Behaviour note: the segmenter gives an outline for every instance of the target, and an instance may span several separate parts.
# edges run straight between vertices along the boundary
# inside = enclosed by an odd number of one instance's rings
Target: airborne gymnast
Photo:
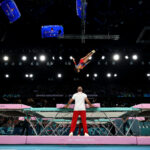
[[[97,51],[93,50],[92,51],[85,56],[86,57],[81,58],[78,64],[76,62],[74,58],[72,58],[73,62],[74,62],[76,71],[79,72],[87,65],[91,62],[90,61],[89,58],[93,56],[92,55]]]

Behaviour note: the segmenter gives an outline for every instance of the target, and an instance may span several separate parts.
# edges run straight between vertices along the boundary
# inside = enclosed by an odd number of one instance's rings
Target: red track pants
[[[74,132],[74,131],[76,127],[77,120],[79,115],[81,116],[82,123],[84,131],[84,133],[88,133],[87,125],[86,120],[86,111],[75,111],[74,110],[73,115],[71,126],[70,132]]]
[[[81,128],[83,128],[83,127],[82,123],[79,124],[79,128],[78,135],[82,134],[81,133]]]

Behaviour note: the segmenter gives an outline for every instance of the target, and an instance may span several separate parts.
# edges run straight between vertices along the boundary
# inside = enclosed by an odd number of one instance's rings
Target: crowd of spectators
[[[69,98],[22,98],[16,99],[12,98],[10,99],[2,98],[1,100],[1,104],[22,104],[27,105],[33,107],[56,107],[57,104],[67,104]],[[129,107],[142,103],[147,103],[147,97],[146,99],[140,98],[141,99],[133,98],[105,98],[93,97],[95,98],[90,98],[88,99],[92,102],[90,103],[100,103],[101,107]]]
[[[0,87],[0,96],[1,94],[3,98],[16,97],[16,98],[23,97],[38,97],[38,95],[62,95],[62,97],[69,97],[69,95],[71,95],[76,92],[76,89],[78,85],[74,86],[70,85],[67,84],[67,85],[62,84],[61,86],[53,85],[50,86],[46,85],[41,86],[29,87],[24,85],[23,87],[21,86],[16,86],[16,88],[12,87],[14,88],[7,89],[3,88],[1,89]],[[90,86],[83,86],[84,92],[87,94],[96,94],[97,96],[102,98],[107,97],[116,97],[125,98],[144,97],[150,97],[150,92],[149,87],[144,89],[136,87],[128,88],[117,86],[102,86],[95,84]]]

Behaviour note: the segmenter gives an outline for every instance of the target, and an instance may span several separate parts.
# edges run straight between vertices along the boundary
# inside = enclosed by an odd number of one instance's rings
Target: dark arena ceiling
[[[41,39],[41,26],[46,25],[63,25],[64,29],[65,35],[76,35],[80,36],[82,32],[82,28],[81,19],[76,14],[76,0],[15,0],[16,3],[21,13],[21,18],[12,24],[11,25],[1,8],[0,11],[0,87],[1,95],[10,89],[16,91],[25,87],[25,91],[31,92],[36,91],[36,88],[43,87],[43,92],[50,88],[58,93],[62,90],[70,94],[78,85],[82,85],[92,93],[98,93],[97,91],[101,88],[118,88],[122,87],[131,88],[149,88],[150,58],[150,44],[149,46],[150,34],[149,30],[150,22],[150,1],[142,0],[87,0],[87,15],[85,29],[85,33],[88,35],[119,35],[120,38],[116,40],[106,39],[105,40],[95,39],[86,40],[83,42],[79,39]],[[77,61],[93,49],[97,50],[95,55],[94,55],[90,64],[79,74],[74,71],[74,63],[68,58],[71,56],[75,57]],[[41,62],[33,59],[35,55],[38,57],[42,54],[46,56],[46,62]],[[112,56],[117,53],[121,56],[118,62],[113,61]],[[4,63],[3,59],[4,54],[10,57],[9,61]],[[23,62],[20,58],[24,55],[27,56],[27,61]],[[131,56],[135,54],[138,56],[138,60],[133,60]],[[33,74],[32,79],[24,77],[27,74]],[[113,77],[107,78],[107,73],[111,73]],[[130,59],[125,59],[126,54]],[[57,74],[62,74],[60,79]],[[103,61],[102,56],[106,56]],[[90,77],[86,77],[88,73]],[[117,73],[117,77],[113,76]],[[9,74],[9,78],[5,77]],[[140,36],[143,31],[144,33]]]
[[[64,27],[65,34],[81,34],[81,21],[76,14],[76,0],[69,1],[71,0],[15,0],[16,3],[22,15],[20,19],[16,22],[12,24],[9,24],[7,19],[1,9],[0,12],[0,26],[1,24],[0,36],[4,38],[0,39],[3,41],[19,42],[29,42],[34,43],[41,41],[41,36],[40,29],[42,25],[49,25],[54,24],[63,25]],[[150,14],[150,2],[142,0],[125,0],[121,1],[117,0],[87,0],[87,9],[86,30],[86,34],[116,34],[120,35],[120,41],[131,43],[135,43],[140,33],[145,26],[149,26],[150,22],[149,18]],[[48,44],[50,41],[48,39]]]

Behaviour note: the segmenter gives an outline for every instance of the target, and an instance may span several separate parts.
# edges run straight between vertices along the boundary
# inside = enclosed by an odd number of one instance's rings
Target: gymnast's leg
[[[86,57],[80,58],[82,59],[84,63],[88,63],[87,62],[91,56],[95,53],[95,50],[92,50],[92,51],[85,56]]]

